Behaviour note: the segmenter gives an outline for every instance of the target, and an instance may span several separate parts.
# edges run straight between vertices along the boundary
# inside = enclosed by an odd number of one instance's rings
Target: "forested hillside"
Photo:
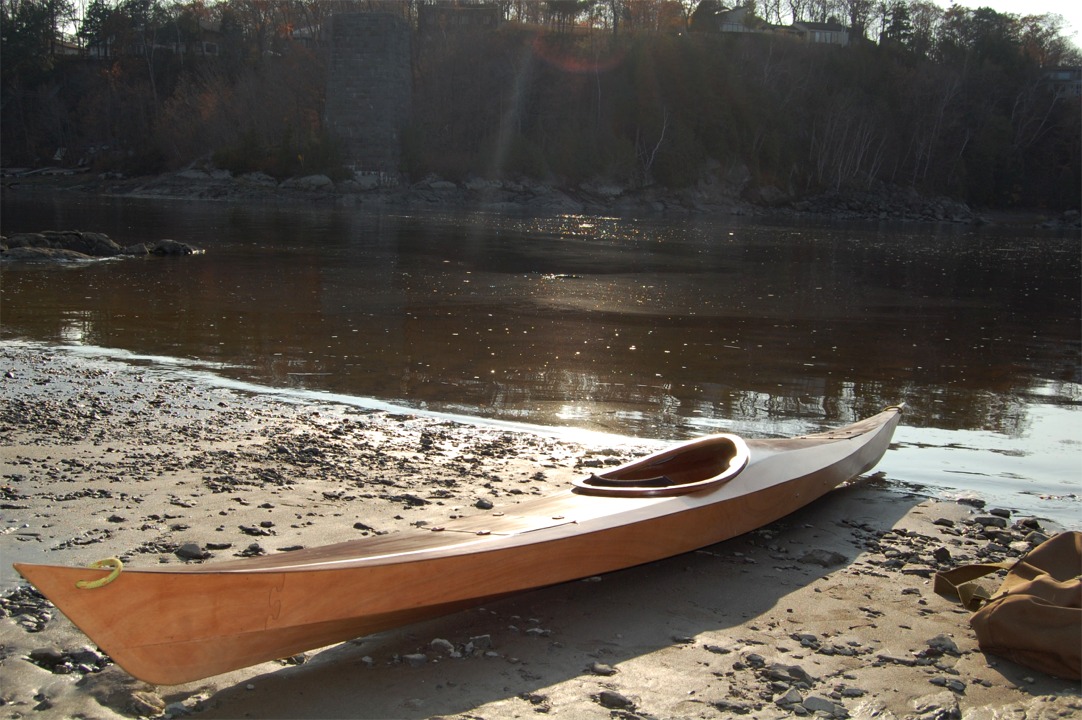
[[[700,21],[718,4],[611,0],[604,2],[499,3],[503,22],[497,28],[415,33],[413,122],[405,131],[405,172],[414,177],[531,177],[559,183],[605,182],[623,185],[682,187],[735,167],[751,176],[753,185],[788,197],[883,183],[951,196],[981,207],[1077,207],[1082,193],[1079,97],[1050,81],[1050,69],[1080,64],[1079,51],[1064,40],[1055,16],[1024,17],[953,7],[946,12],[919,0],[899,0],[859,19],[850,0],[833,8],[852,30],[849,46],[817,45],[785,32],[718,33]],[[2,86],[3,166],[77,165],[129,174],[161,172],[202,159],[234,171],[261,170],[277,177],[316,172],[344,176],[335,140],[321,128],[325,75],[319,29],[331,12],[377,9],[401,13],[416,24],[417,3],[244,0],[178,3],[156,0],[92,1],[84,18],[74,18],[64,0],[3,2]],[[830,11],[830,3],[807,3],[808,13]],[[207,28],[214,28],[213,52],[208,51]],[[777,3],[759,11],[767,18],[780,7]]]

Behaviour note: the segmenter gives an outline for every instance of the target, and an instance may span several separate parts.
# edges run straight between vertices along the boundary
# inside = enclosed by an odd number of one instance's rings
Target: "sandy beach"
[[[116,555],[132,566],[204,561],[308,547],[440,521],[555,491],[589,467],[616,463],[644,451],[632,444],[587,442],[487,425],[241,392],[179,379],[143,364],[82,357],[36,344],[0,344],[0,550],[4,567],[0,573],[0,718],[196,717],[201,718],[506,718],[546,715],[570,718],[785,718],[795,716],[874,718],[1050,718],[1082,716],[1079,687],[978,651],[965,611],[931,591],[935,569],[1018,556],[1042,536],[1061,530],[1053,522],[982,505],[979,498],[943,501],[900,490],[872,474],[759,531],[683,556],[595,578],[529,592],[457,614],[181,686],[153,686],[131,679],[13,573],[9,564],[18,559],[77,565]]]

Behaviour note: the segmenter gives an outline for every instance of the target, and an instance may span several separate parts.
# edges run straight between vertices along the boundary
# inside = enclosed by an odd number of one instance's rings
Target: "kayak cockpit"
[[[736,435],[720,434],[698,439],[632,462],[607,471],[571,481],[575,491],[582,494],[620,497],[667,496],[684,494],[708,489],[731,480],[748,464],[749,452],[746,443]]]

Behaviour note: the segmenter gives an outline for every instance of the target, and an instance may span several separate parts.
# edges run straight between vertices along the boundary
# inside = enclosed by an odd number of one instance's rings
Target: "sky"
[[[1064,28],[1064,35],[1073,40],[1076,46],[1082,47],[1082,3],[1077,0],[956,0],[955,4],[968,8],[989,7],[1000,13],[1007,13],[1020,16],[1049,14],[1050,13],[1061,15],[1069,26]],[[950,7],[950,0],[940,0],[939,4],[944,7]]]

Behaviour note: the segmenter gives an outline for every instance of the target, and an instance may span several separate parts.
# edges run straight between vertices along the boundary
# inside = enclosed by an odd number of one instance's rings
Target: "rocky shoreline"
[[[104,233],[75,230],[45,230],[33,233],[14,233],[10,237],[0,236],[0,262],[72,262],[115,257],[177,256],[203,254],[205,250],[169,239],[164,239],[122,247]]]
[[[885,718],[1057,718],[1082,714],[1078,686],[979,652],[963,610],[930,590],[934,571],[964,563],[1015,558],[1058,528],[1048,521],[984,506],[978,498],[949,503],[890,488],[873,475],[759,531],[671,560],[523,594],[465,612],[183,686],[155,687],[131,679],[37,594],[4,569],[0,611],[0,717],[506,718],[544,714],[580,718],[872,717]],[[275,552],[397,530],[491,508],[511,508],[520,498],[553,492],[577,474],[642,453],[645,448],[617,440],[586,443],[510,429],[226,390],[156,366],[92,358],[41,345],[8,342],[0,346],[0,436],[3,440],[0,545],[4,559],[84,564],[113,554],[132,564],[177,564]]]
[[[409,185],[371,173],[358,173],[336,182],[324,174],[277,180],[263,173],[232,174],[225,170],[193,166],[181,171],[147,177],[55,170],[4,169],[4,192],[29,193],[42,189],[62,189],[89,194],[139,198],[199,200],[226,202],[297,202],[367,208],[395,208],[415,210],[465,210],[488,213],[689,216],[694,215],[771,216],[980,225],[1007,222],[1053,229],[1082,228],[1082,217],[1077,210],[1060,213],[1038,212],[978,212],[950,198],[922,196],[913,189],[880,184],[868,189],[824,193],[800,198],[773,187],[751,187],[746,170],[715,168],[693,187],[677,190],[658,188],[632,189],[614,184],[593,182],[571,187],[530,180],[505,181],[471,178],[457,183],[433,176]]]

